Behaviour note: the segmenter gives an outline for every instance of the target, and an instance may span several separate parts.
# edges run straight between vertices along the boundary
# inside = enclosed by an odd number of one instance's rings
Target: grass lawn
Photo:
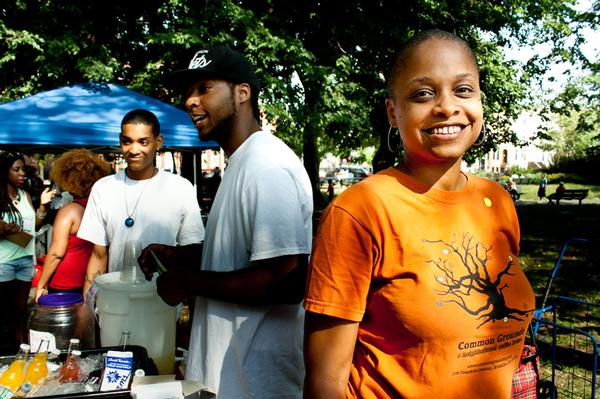
[[[587,199],[591,199],[600,198],[600,186],[596,185],[589,185],[575,184],[569,183],[564,185],[568,189],[588,189],[589,191]],[[518,185],[519,189],[522,193],[521,200],[538,200],[537,193],[538,185],[525,184],[523,185]],[[546,194],[549,195],[555,192],[557,184],[549,184],[546,190]]]
[[[555,206],[542,203],[538,204],[523,204],[516,205],[521,227],[521,264],[534,289],[539,309],[552,270],[559,256],[563,243],[573,237],[583,237],[589,239],[586,243],[575,241],[568,246],[551,287],[548,304],[552,303],[552,298],[560,295],[579,299],[596,304],[600,302],[600,204],[574,204]],[[557,329],[557,353],[556,382],[558,397],[573,398],[590,398],[592,386],[591,382],[594,353],[590,338],[583,334],[585,332],[600,340],[600,311],[598,307],[579,305],[569,306],[565,303],[558,308],[558,324],[573,327],[578,333]],[[549,381],[553,369],[551,359],[552,326],[540,328],[537,337],[543,352],[541,369],[544,380]],[[600,390],[600,385],[596,384],[596,390]]]
[[[577,242],[570,245],[563,259],[555,280],[551,294],[558,294],[568,296],[575,296],[590,302],[600,303],[600,205],[593,204],[552,206],[545,204],[533,204],[529,205],[518,205],[517,210],[521,226],[521,263],[535,290],[538,298],[542,296],[551,271],[558,258],[563,243],[570,238],[577,237],[588,238],[589,242],[585,244]]]

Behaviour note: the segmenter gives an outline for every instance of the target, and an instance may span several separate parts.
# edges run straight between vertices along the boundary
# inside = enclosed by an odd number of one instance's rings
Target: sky
[[[580,76],[585,73],[579,66],[563,63],[553,65],[546,75],[543,84],[543,89],[553,93],[561,92],[567,82],[569,76],[565,72],[570,69],[574,76]],[[548,43],[539,45],[532,47],[519,47],[515,42],[512,47],[507,47],[504,49],[507,60],[515,60],[525,64],[535,53],[543,56],[548,54],[551,47]],[[600,30],[594,30],[587,28],[583,31],[586,42],[582,47],[582,51],[587,58],[596,62],[600,61]],[[581,11],[592,9],[592,0],[579,0],[575,8]],[[554,82],[549,78],[554,77]]]
[[[570,69],[573,77],[582,76],[590,72],[586,72],[579,66],[574,66],[570,64],[560,63],[552,66],[545,76],[542,84],[542,88],[545,93],[539,94],[550,96],[561,93],[568,81],[569,75],[564,72]],[[535,136],[538,128],[542,122],[540,116],[532,112],[525,112],[517,118],[513,125],[513,129],[518,135],[521,140],[529,141]],[[522,63],[526,62],[535,54],[542,56],[547,55],[551,48],[550,44],[541,44],[533,47],[525,46],[520,47],[514,43],[512,47],[507,47],[503,49],[508,60],[515,60]],[[582,51],[587,58],[596,62],[600,61],[600,30],[584,29],[584,35],[586,42],[582,47]],[[592,0],[579,0],[575,8],[581,11],[592,9]],[[554,80],[549,79],[553,76]]]

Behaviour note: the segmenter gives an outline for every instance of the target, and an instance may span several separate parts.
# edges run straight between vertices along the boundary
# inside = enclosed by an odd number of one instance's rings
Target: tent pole
[[[197,191],[198,186],[197,185],[197,154],[195,151],[193,154],[193,177],[194,187]]]

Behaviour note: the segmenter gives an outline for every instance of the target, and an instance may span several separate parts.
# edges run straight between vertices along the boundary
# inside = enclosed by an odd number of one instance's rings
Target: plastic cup
[[[140,241],[134,240],[129,240],[125,242],[124,248],[123,267],[120,280],[122,282],[135,284],[144,281],[144,276],[139,265],[137,260],[142,251],[142,246]]]

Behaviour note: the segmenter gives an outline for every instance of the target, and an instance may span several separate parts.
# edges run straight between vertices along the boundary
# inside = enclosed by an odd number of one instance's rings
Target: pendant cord
[[[150,180],[154,177],[156,173],[156,169],[155,169],[152,176],[148,179],[141,192],[137,200],[131,213],[130,215],[129,211],[127,195],[127,174],[125,170],[124,175],[124,180],[125,184],[124,187],[125,201],[126,209],[126,213],[129,219],[131,219],[133,215],[134,215],[138,205],[146,189],[149,184]]]

